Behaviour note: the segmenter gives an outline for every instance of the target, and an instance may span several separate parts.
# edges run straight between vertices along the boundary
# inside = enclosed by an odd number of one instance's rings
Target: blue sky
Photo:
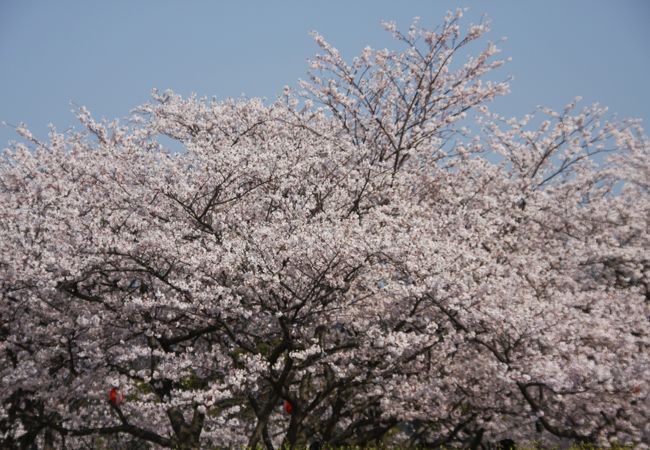
[[[422,25],[437,26],[448,9],[469,6],[465,24],[478,21],[484,12],[493,20],[489,39],[509,38],[502,46],[504,55],[514,59],[497,74],[503,79],[512,74],[511,94],[494,105],[495,110],[508,116],[528,114],[538,104],[559,108],[579,94],[588,102],[599,102],[622,117],[650,118],[650,0],[539,0],[535,1],[503,0],[430,1],[385,0],[257,1],[76,0],[0,0],[0,120],[13,124],[24,122],[39,136],[44,136],[48,122],[62,130],[75,125],[70,103],[87,106],[96,117],[124,117],[134,107],[148,100],[152,88],[171,89],[179,93],[213,97],[261,96],[272,100],[286,86],[305,76],[306,61],[317,49],[307,32],[317,30],[350,59],[365,46],[392,47],[392,39],[379,27],[380,20],[395,20],[399,26],[407,27],[414,16],[420,16]],[[11,128],[0,126],[0,148],[16,135]]]

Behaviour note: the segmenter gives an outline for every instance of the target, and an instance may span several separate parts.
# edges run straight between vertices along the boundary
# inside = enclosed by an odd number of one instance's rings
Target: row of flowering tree
[[[543,109],[520,120],[506,120],[486,110],[488,101],[507,92],[507,83],[485,81],[485,75],[502,64],[492,42],[461,64],[453,60],[486,32],[486,23],[460,29],[458,11],[432,32],[413,26],[403,34],[392,24],[385,25],[403,48],[399,51],[366,49],[349,64],[319,35],[314,36],[322,52],[312,60],[310,78],[270,105],[256,99],[218,102],[158,93],[125,124],[96,122],[84,108],[78,111],[84,132],[52,133],[44,143],[19,126],[23,140],[4,152],[0,164],[0,445],[4,448],[83,448],[147,443],[153,447],[190,448],[328,445],[364,445],[375,442],[431,447],[450,445],[473,447],[498,440],[616,442],[649,445],[650,144],[636,121],[608,121],[603,109],[570,104],[561,113]],[[162,136],[182,144],[183,152],[171,153],[160,144]],[[481,131],[465,127],[470,113],[478,117]]]

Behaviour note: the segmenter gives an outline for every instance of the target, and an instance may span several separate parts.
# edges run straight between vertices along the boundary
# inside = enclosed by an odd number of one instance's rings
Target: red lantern
[[[109,397],[108,399],[110,403],[114,406],[118,406],[122,403],[123,399],[123,397],[120,391],[116,388],[112,388],[109,393]]]
[[[293,410],[293,406],[291,402],[287,400],[285,400],[284,403],[284,409],[287,414],[292,414]]]

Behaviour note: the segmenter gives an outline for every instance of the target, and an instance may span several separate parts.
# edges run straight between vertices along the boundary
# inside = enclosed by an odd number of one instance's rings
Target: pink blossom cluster
[[[507,119],[489,111],[485,104],[508,91],[507,83],[482,79],[503,63],[491,42],[462,64],[455,61],[489,30],[486,22],[461,30],[459,10],[432,32],[414,25],[405,33],[386,23],[402,51],[366,49],[349,64],[318,34],[313,35],[323,52],[312,59],[310,78],[270,105],[257,99],[213,101],[155,92],[152,103],[142,106],[126,124],[95,121],[85,108],[78,111],[84,132],[51,133],[44,143],[19,126],[23,140],[2,153],[0,172],[0,447],[125,448],[132,441],[146,441],[155,448],[263,447],[322,445],[476,446],[502,440],[553,443],[568,440],[606,445],[617,442],[648,448],[650,440],[650,143],[637,122],[608,120],[605,109],[571,103],[561,113],[542,108],[522,119]],[[184,149],[174,154],[161,143],[171,139]]]

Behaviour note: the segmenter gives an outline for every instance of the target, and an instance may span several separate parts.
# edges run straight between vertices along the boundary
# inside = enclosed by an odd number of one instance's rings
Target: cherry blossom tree
[[[211,101],[158,92],[124,124],[95,121],[84,107],[77,110],[84,132],[52,132],[44,143],[19,126],[23,140],[4,151],[0,168],[0,445],[10,448],[128,448],[136,443],[162,448],[263,447],[384,443],[428,447],[455,445],[473,448],[505,439],[554,443],[562,439],[603,444],[621,442],[647,448],[650,435],[649,317],[650,293],[650,145],[638,122],[608,120],[605,109],[570,103],[562,113],[542,108],[520,120],[502,118],[486,109],[490,100],[509,91],[506,83],[484,81],[485,75],[503,64],[492,42],[461,64],[456,61],[489,30],[487,22],[460,29],[461,10],[432,32],[414,25],[404,34],[391,22],[384,25],[404,49],[400,51],[366,49],[349,64],[320,35],[313,35],[322,52],[311,61],[311,77],[270,105],[256,99]],[[162,136],[180,143],[184,150],[175,154],[160,144]],[[476,114],[480,128],[467,128],[468,113]]]

